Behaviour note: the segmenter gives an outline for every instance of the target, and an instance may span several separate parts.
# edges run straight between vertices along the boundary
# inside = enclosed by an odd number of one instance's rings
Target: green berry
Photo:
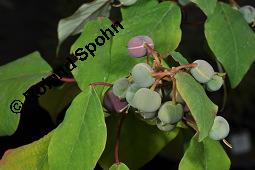
[[[201,83],[205,83],[209,81],[215,73],[213,68],[207,61],[201,60],[195,60],[197,61],[192,62],[197,64],[198,65],[190,70],[190,71],[193,76],[197,81]]]
[[[181,104],[175,104],[171,101],[167,101],[169,102],[165,102],[160,108],[158,113],[158,117],[161,121],[162,122],[165,124],[172,124],[176,123],[181,120],[181,119],[183,115],[183,108]]]
[[[114,82],[113,87],[113,93],[117,96],[121,98],[125,98],[127,90],[130,85],[128,79],[126,78],[122,78]]]
[[[135,108],[142,112],[154,112],[158,110],[161,104],[161,99],[160,94],[152,90],[145,88],[140,88],[135,94],[133,98],[132,103],[133,103]]]
[[[215,140],[221,140],[227,137],[229,133],[230,129],[229,125],[227,121],[227,120],[220,116],[216,116],[212,127],[209,133],[209,137]]]
[[[157,113],[158,112],[140,112],[140,113],[144,120],[145,119],[151,119],[156,117]]]
[[[129,170],[129,168],[123,163],[116,163],[112,165],[109,170]]]
[[[169,131],[173,130],[176,126],[177,125],[165,124],[162,122],[158,121],[157,124],[158,129],[160,129],[162,131]]]
[[[151,66],[145,63],[138,63],[140,64],[136,64],[133,68],[131,73],[134,81],[138,86],[143,87],[148,87],[152,85],[155,80],[154,76],[153,78],[151,74],[153,71],[154,70],[150,67]]]
[[[217,75],[214,75],[210,81],[206,83],[206,86],[207,90],[212,92],[215,91],[219,90],[223,84],[224,81],[223,78]]]
[[[139,87],[135,84],[131,84],[127,90],[126,94],[125,98],[126,96],[126,101],[133,107],[135,107],[133,103],[132,102],[133,98],[135,94],[140,88],[141,87]]]

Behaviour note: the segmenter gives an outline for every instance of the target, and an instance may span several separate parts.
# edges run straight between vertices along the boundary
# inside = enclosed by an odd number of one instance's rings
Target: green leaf
[[[183,56],[180,52],[178,52],[174,51],[170,53],[173,59],[181,65],[188,64],[189,64],[188,60],[184,57]]]
[[[123,163],[116,163],[112,165],[109,170],[129,170],[129,168]]]
[[[134,113],[129,113],[125,119],[122,127],[120,139],[120,145],[119,152],[120,156],[120,161],[125,163],[130,169],[134,170],[138,169],[144,165],[156,156],[159,152],[166,145],[178,135],[179,129],[177,128],[170,132],[163,132],[159,130],[156,126],[149,125],[144,122],[134,115]],[[102,156],[99,163],[103,169],[108,170],[110,166],[114,163],[114,147],[116,140],[116,135],[117,127],[119,123],[119,116],[112,115],[106,119],[107,127],[108,134],[106,147]]]
[[[82,90],[86,89],[89,84],[94,82],[105,81],[108,79],[111,67],[111,40],[105,40],[105,44],[102,46],[97,46],[96,52],[95,53],[95,57],[90,56],[84,61],[80,61],[80,60],[75,63],[78,66],[72,72],[79,86]],[[95,43],[95,38],[98,38],[96,37],[103,34],[100,31],[100,29],[106,30],[108,28],[112,25],[111,21],[105,18],[106,19],[99,20],[95,20],[90,22],[86,25],[82,34],[73,45],[71,48],[71,52],[74,53],[79,48],[84,48],[84,46],[90,43]],[[116,33],[115,37],[116,36],[120,36]]]
[[[16,114],[11,111],[10,108],[11,103],[15,100],[19,100],[24,103],[25,98],[23,94],[33,85],[38,82],[42,80],[42,78],[47,76],[51,72],[51,68],[44,59],[43,60],[38,52],[33,53],[29,55],[10,63],[0,67],[0,86],[1,90],[0,97],[0,106],[1,104],[0,113],[0,136],[11,135],[16,131],[19,121],[20,117],[20,113]]]
[[[204,13],[208,16],[214,12],[217,2],[217,0],[190,0],[193,2],[198,5],[199,9],[200,7]]]
[[[229,170],[230,168],[230,161],[228,157],[223,148],[218,141],[215,141],[209,138],[210,137],[206,138],[203,142],[197,142],[196,136],[194,136],[191,140],[190,144],[185,153],[179,165],[179,170],[188,170],[217,170],[215,169],[222,170]]]
[[[39,140],[27,145],[22,146],[15,149],[13,149],[7,150],[0,161],[0,169],[3,170],[36,170],[34,169],[43,170],[47,170],[49,169],[48,164],[48,156],[47,152],[49,143],[52,135],[52,132],[50,133]]]
[[[175,76],[177,88],[178,91],[188,106],[191,112],[191,113],[195,120],[199,131],[199,141],[201,141],[207,137],[212,126],[214,121],[215,116],[217,112],[218,108],[208,97],[205,92],[203,88],[190,74],[183,72],[178,72]]]
[[[64,108],[68,106],[75,97],[78,93],[79,95],[80,90],[77,86],[77,84],[65,84],[59,87],[53,87],[53,88],[48,90],[43,96],[40,96],[39,101],[40,106],[50,113],[50,115],[53,122],[56,123],[56,120],[58,115]]]
[[[241,14],[236,10],[235,10],[228,5],[221,3],[219,3],[216,8],[214,13],[208,19],[205,26],[205,34],[209,45],[211,49],[214,53],[217,59],[221,62],[225,69],[228,74],[232,88],[236,87],[240,82],[244,76],[255,59],[254,51],[255,43],[255,34],[245,21]]]
[[[104,149],[106,141],[106,127],[104,117],[104,113],[102,109],[101,103],[94,89],[90,88],[87,88],[86,91],[80,93],[73,101],[67,112],[63,122],[57,127],[54,132],[50,143],[48,151],[49,159],[49,165],[50,169],[55,170],[62,169],[60,170],[81,169],[91,170],[94,168]]]
[[[141,11],[141,10],[146,11],[148,11],[152,9],[152,8],[157,6],[158,5],[158,1],[156,0],[139,0],[133,5],[125,8],[121,8],[122,17],[124,21],[130,19],[132,19],[134,16],[139,15],[140,15]]]
[[[103,16],[107,17],[109,16],[110,8],[110,4],[108,0],[94,0],[96,1],[91,1],[93,2],[83,4],[74,14],[66,18],[60,20],[59,24],[58,25],[58,32],[59,44],[61,44],[68,36],[77,34],[81,32],[82,32],[84,25],[90,21],[91,20],[95,19],[99,16]]]

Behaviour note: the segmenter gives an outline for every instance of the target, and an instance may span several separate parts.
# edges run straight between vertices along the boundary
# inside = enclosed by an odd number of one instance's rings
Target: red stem
[[[176,103],[176,91],[177,93],[176,88],[176,80],[174,77],[172,80],[173,85],[172,90],[173,88],[172,100],[175,105]]]
[[[124,119],[124,115],[123,114],[120,120],[119,124],[117,128],[117,132],[116,139],[115,148],[114,155],[115,159],[115,163],[120,163],[119,156],[119,152],[120,138],[121,129],[123,124]]]
[[[76,81],[76,80],[72,78],[63,77],[58,79],[61,81],[67,83],[75,83]]]
[[[101,86],[112,87],[113,85],[113,84],[102,82],[95,82],[90,84],[93,88],[97,86]]]

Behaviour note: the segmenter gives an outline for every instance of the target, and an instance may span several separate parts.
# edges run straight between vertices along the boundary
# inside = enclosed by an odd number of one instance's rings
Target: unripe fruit
[[[112,165],[109,169],[110,170],[129,170],[129,169],[125,164],[120,162],[121,163],[116,163]]]
[[[125,101],[121,101],[119,97],[115,96],[112,90],[108,90],[105,94],[103,100],[103,105],[109,112],[113,112],[120,113],[127,107],[128,103]]]
[[[133,98],[135,94],[140,88],[141,87],[139,87],[135,84],[131,84],[127,90],[126,95],[125,97],[127,102],[133,107],[135,107],[132,102]]]
[[[173,130],[176,126],[177,125],[165,124],[162,122],[158,121],[157,124],[158,129],[160,129],[162,131],[169,131]]]
[[[144,47],[144,43],[146,43],[152,48],[154,48],[154,44],[152,39],[150,37],[146,36],[136,36],[129,40],[128,45],[128,51],[131,56],[138,58],[138,57],[142,57],[148,54],[149,53],[148,49]]]
[[[156,92],[152,90],[145,88],[140,88],[135,94],[133,98],[132,102],[137,109],[142,112],[154,112],[158,110],[161,104],[161,99],[160,95]]]
[[[140,114],[143,118],[144,119],[151,119],[156,117],[157,113],[158,112],[140,112]]]
[[[223,78],[217,75],[214,75],[210,81],[206,83],[207,90],[212,92],[215,91],[219,90],[223,84],[224,80],[223,82]]]
[[[120,1],[122,5],[126,6],[130,6],[136,3],[138,1],[136,0],[118,0]]]
[[[197,64],[198,65],[190,70],[190,71],[193,76],[197,81],[201,83],[205,83],[209,81],[215,73],[213,68],[207,61],[203,60],[195,60],[197,61],[192,62]]]
[[[247,6],[244,6],[240,8],[239,7],[239,11],[243,16],[247,23],[249,23],[249,24],[255,21],[255,8],[249,5],[245,5]]]
[[[209,133],[209,137],[215,140],[221,140],[227,137],[229,133],[230,130],[228,122],[224,118],[220,116],[216,116],[213,124],[212,128]]]
[[[154,70],[150,67],[151,66],[145,63],[138,63],[140,64],[136,64],[133,68],[131,72],[133,80],[134,80],[135,84],[139,86],[140,87],[148,87],[152,85],[155,80],[154,76],[153,78],[151,74],[153,71]]]
[[[181,120],[181,119],[183,115],[183,108],[181,104],[176,104],[176,105],[171,101],[167,101],[169,102],[165,102],[160,108],[158,113],[158,117],[161,121],[162,122],[165,124],[170,124],[168,123],[172,124],[176,123]]]
[[[114,95],[115,95],[121,98],[125,98],[127,90],[130,84],[129,83],[128,79],[126,78],[122,78],[114,82],[113,87],[113,91]]]
[[[178,0],[179,4],[181,4],[183,6],[187,5],[189,2],[190,4],[190,0]]]

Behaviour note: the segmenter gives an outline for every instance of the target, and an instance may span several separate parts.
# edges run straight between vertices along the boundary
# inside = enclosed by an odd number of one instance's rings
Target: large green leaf
[[[215,9],[217,2],[217,0],[190,0],[193,2],[198,5],[207,16],[213,13]]]
[[[50,113],[50,115],[53,122],[56,123],[57,118],[59,114],[64,108],[68,106],[75,97],[78,93],[79,95],[80,90],[77,85],[78,84],[65,84],[59,87],[53,87],[53,88],[48,90],[43,96],[40,96],[39,101],[40,106]]]
[[[129,113],[125,120],[121,131],[120,144],[120,161],[125,163],[130,169],[134,170],[138,169],[142,166],[148,162],[166,145],[177,136],[179,129],[177,128],[170,132],[163,132],[157,129],[157,127],[149,125],[142,121],[137,118],[139,117],[134,116],[134,113]],[[104,152],[99,162],[103,169],[108,170],[110,166],[114,163],[114,147],[116,140],[116,135],[117,127],[119,123],[119,116],[111,116],[106,119],[108,134],[107,140],[107,144]]]
[[[216,8],[214,13],[208,19],[205,26],[205,34],[209,45],[211,49],[214,53],[217,59],[222,63],[228,74],[230,81],[232,87],[236,87],[240,82],[244,76],[255,59],[254,51],[255,43],[255,34],[245,21],[239,12],[235,10],[228,5],[221,3],[219,3]]]
[[[191,112],[191,113],[195,120],[199,131],[199,141],[201,141],[208,136],[210,130],[213,124],[214,119],[217,112],[218,108],[208,97],[205,92],[203,88],[190,74],[184,72],[180,72],[175,75],[176,81],[176,83],[178,91],[188,106]]]
[[[77,64],[77,68],[74,70],[72,72],[79,86],[82,90],[86,89],[89,84],[94,82],[101,81],[107,81],[111,67],[111,40],[106,40],[105,44],[100,47],[98,45],[95,53],[95,57],[88,55],[89,57],[84,61],[77,61],[76,66]],[[91,43],[95,42],[95,38],[98,38],[96,37],[103,34],[100,32],[100,28],[104,30],[111,26],[111,21],[105,18],[106,19],[99,20],[95,20],[90,22],[86,25],[82,34],[78,39],[73,45],[70,50],[74,53],[79,48],[84,48],[85,45]],[[119,36],[118,34],[114,36]]]
[[[59,24],[58,25],[58,32],[59,44],[61,44],[68,36],[77,34],[81,32],[82,32],[84,25],[90,21],[98,17],[99,16],[103,16],[107,17],[109,16],[110,8],[110,2],[107,0],[95,0],[91,2],[83,4],[74,14],[66,18],[60,20]]]
[[[0,161],[0,169],[3,170],[36,170],[34,169],[43,170],[47,170],[49,169],[48,164],[48,157],[47,150],[48,152],[48,147],[52,134],[52,132],[50,133],[39,140],[27,145],[22,146],[15,149],[11,149],[6,151],[4,155]]]
[[[19,122],[20,114],[16,114],[11,111],[10,108],[11,103],[15,100],[19,100],[24,103],[25,98],[23,94],[33,85],[38,82],[42,80],[42,78],[47,76],[51,72],[51,67],[47,63],[47,62],[43,60],[38,52],[34,52],[34,53],[17,60],[6,65],[0,67],[0,87],[1,91],[0,96],[0,136],[11,135],[16,131]],[[19,107],[15,106],[17,108]]]
[[[228,157],[223,148],[218,141],[215,141],[209,138],[210,137],[206,138],[203,142],[198,142],[196,138],[196,136],[194,136],[191,140],[190,144],[185,153],[184,156],[181,161],[179,166],[179,170],[229,170],[230,168],[230,161]]]
[[[78,169],[93,170],[104,149],[106,141],[106,127],[104,117],[104,115],[100,101],[94,89],[90,88],[87,88],[86,91],[80,93],[73,101],[67,112],[63,122],[57,127],[54,132],[50,143],[48,151],[49,159],[49,165],[50,169],[55,170],[63,170]]]

